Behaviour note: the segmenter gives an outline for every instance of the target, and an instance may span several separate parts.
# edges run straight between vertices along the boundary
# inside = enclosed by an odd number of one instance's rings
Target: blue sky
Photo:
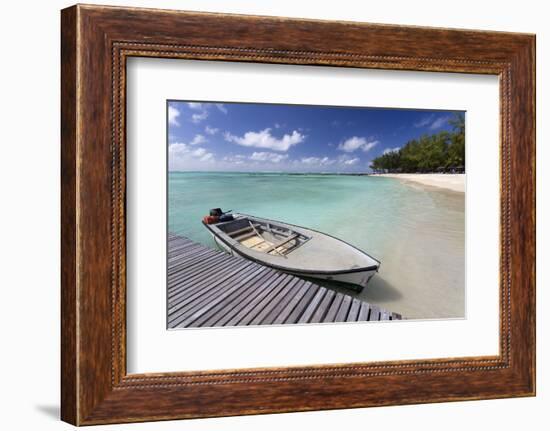
[[[167,105],[168,125],[168,162],[170,171],[231,171],[336,172],[368,172],[370,161],[385,152],[398,149],[411,139],[445,130],[451,130],[447,120],[455,115],[455,111],[333,107],[319,106],[169,101]]]

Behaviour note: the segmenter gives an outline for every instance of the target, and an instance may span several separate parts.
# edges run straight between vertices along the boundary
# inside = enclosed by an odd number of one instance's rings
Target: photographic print
[[[61,419],[75,426],[502,398],[536,395],[536,327],[535,34],[255,16],[84,5],[63,9],[61,17]]]
[[[169,330],[175,328],[378,321],[384,320],[464,318],[465,309],[465,113],[461,111],[424,110],[244,103],[222,103],[171,100],[167,102],[167,168],[168,198],[167,321]]]

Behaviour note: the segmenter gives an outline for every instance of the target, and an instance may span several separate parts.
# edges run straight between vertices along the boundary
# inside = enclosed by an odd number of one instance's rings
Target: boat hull
[[[344,272],[340,271],[336,272],[330,272],[324,271],[323,273],[309,272],[304,272],[297,270],[274,268],[280,271],[301,277],[332,281],[348,284],[355,290],[362,290],[362,288],[366,287],[369,281],[376,273],[377,269],[358,271],[354,271]],[[211,233],[212,237],[219,248],[231,255],[249,259],[249,257],[245,255],[241,255],[222,241],[215,235]],[[264,262],[259,261],[257,262],[265,266],[271,266]]]
[[[233,249],[232,249],[228,246],[215,235],[212,233],[210,233],[213,239],[216,244],[221,250],[226,252],[233,256],[237,255],[239,255],[235,253]]]

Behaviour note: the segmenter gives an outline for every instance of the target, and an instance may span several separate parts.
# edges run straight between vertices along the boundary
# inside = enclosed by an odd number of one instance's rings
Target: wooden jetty
[[[400,315],[344,294],[336,292],[295,276],[283,273],[251,261],[209,248],[184,237],[169,233],[168,239],[168,299],[167,307],[169,328],[237,326],[257,325],[371,321],[402,319]]]

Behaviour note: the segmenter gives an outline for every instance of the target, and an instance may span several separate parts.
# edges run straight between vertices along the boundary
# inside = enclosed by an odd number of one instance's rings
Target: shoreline
[[[420,184],[425,186],[429,186],[461,193],[465,193],[465,174],[439,174],[435,173],[431,174],[407,174],[372,174],[372,176],[379,177],[393,178],[401,180],[405,182],[410,182]]]

